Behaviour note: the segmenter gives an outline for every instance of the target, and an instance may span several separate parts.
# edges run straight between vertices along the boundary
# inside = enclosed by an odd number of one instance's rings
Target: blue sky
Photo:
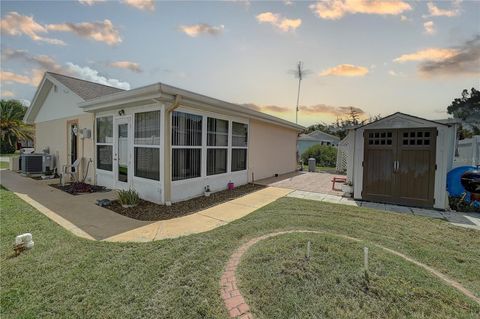
[[[300,59],[310,72],[302,84],[300,124],[333,121],[337,116],[342,117],[346,107],[353,106],[364,112],[364,116],[380,114],[385,115],[399,111],[433,119],[446,117],[445,109],[452,99],[459,96],[463,88],[479,87],[480,63],[480,3],[473,1],[411,1],[394,0],[389,2],[358,0],[335,0],[324,2],[256,2],[252,1],[202,2],[156,2],[144,0],[103,1],[84,0],[80,1],[1,1],[2,97],[32,100],[41,72],[49,70],[127,88],[133,88],[157,82],[163,82],[193,91],[240,104],[247,103],[259,110],[291,120],[295,119],[297,80],[288,72]]]

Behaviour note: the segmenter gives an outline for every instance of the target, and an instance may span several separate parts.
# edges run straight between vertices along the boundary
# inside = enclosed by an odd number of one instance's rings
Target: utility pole
[[[303,69],[303,62],[301,61],[300,60],[297,64],[297,65],[296,69],[291,71],[298,80],[297,102],[296,105],[296,123],[298,124],[299,101],[300,98],[301,82],[305,75],[309,73],[309,71]]]

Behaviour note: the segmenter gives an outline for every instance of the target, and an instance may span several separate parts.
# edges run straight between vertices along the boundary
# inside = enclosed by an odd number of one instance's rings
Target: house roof
[[[317,130],[308,134],[308,136],[318,140],[323,140],[321,139],[327,138],[333,140],[340,141],[340,138],[336,136],[329,134],[319,130]]]
[[[204,109],[210,111],[246,117],[281,126],[301,132],[305,127],[277,117],[251,109],[245,106],[224,101],[158,82],[157,83],[141,87],[126,91],[123,91],[100,97],[80,103],[79,107],[84,109],[87,112],[95,112],[120,108],[124,108],[138,105],[152,103],[152,101],[159,101],[169,103],[173,103],[179,96],[181,99],[180,105],[196,108]]]
[[[50,72],[45,72],[54,78],[80,97],[85,101],[97,98],[103,96],[108,95],[119,92],[123,91],[125,90],[101,84],[72,77],[56,73]]]

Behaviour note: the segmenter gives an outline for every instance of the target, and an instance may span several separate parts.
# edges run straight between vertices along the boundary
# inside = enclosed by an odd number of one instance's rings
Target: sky
[[[364,118],[380,114],[385,116],[398,111],[430,119],[447,118],[446,108],[465,88],[480,87],[480,1],[331,0],[318,2],[296,1],[202,1],[164,2],[147,0],[5,1],[1,0],[1,97],[31,101],[43,74],[47,70],[126,89],[139,87],[157,82],[165,83],[227,101],[240,104],[292,121],[295,117],[298,81],[292,72],[300,60],[306,72],[301,85],[299,124],[329,123],[345,116],[346,110],[353,106]]]

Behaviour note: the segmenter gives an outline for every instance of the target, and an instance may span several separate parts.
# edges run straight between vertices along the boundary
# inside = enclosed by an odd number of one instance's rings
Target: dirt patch
[[[219,204],[245,195],[266,187],[261,185],[256,185],[248,184],[237,187],[232,190],[226,190],[214,193],[213,193],[208,197],[203,196],[195,198],[182,202],[174,203],[170,206],[160,205],[144,200],[140,200],[140,204],[135,207],[131,208],[123,208],[118,200],[112,201],[112,204],[105,207],[122,215],[139,220],[148,221],[166,220],[191,214]]]

